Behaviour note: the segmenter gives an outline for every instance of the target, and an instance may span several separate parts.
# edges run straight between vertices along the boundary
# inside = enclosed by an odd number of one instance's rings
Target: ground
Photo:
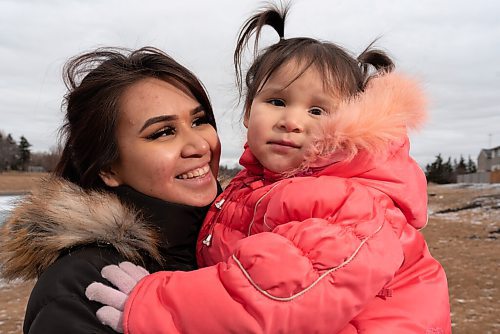
[[[12,195],[21,194],[25,193],[31,189],[39,182],[40,178],[46,177],[50,174],[46,173],[38,173],[16,172],[0,172],[0,195]]]
[[[429,185],[429,223],[423,232],[428,242],[430,251],[443,265],[446,271],[449,283],[453,330],[454,334],[476,333],[487,334],[500,333],[500,322],[497,317],[500,310],[498,301],[500,297],[498,286],[500,243],[500,184],[486,186],[461,184],[457,185]],[[20,333],[25,306],[32,284],[17,282],[8,283],[0,281],[0,334]],[[2,183],[0,175],[0,192]]]
[[[500,333],[500,322],[498,318],[500,293],[498,287],[498,283],[500,244],[500,183],[495,186],[481,187],[474,185],[429,186],[429,200],[430,218],[428,226],[423,230],[431,252],[443,265],[447,274],[449,286],[453,329],[453,333]],[[457,209],[470,207],[472,208],[455,211],[450,209]],[[438,211],[450,211],[442,213]]]

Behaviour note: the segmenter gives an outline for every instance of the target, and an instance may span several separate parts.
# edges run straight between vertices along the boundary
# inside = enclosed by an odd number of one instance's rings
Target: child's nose
[[[289,132],[303,132],[304,128],[304,126],[302,118],[299,112],[290,108],[283,112],[282,116],[278,122],[278,127],[283,130]]]
[[[195,157],[201,157],[206,155],[210,150],[210,146],[208,142],[204,136],[195,130],[190,130],[186,135],[184,139],[185,141],[180,155],[184,158]]]

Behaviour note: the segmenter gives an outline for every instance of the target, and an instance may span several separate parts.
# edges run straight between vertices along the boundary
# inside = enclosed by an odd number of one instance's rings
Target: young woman
[[[25,333],[113,333],[110,328],[102,324],[94,315],[100,304],[88,301],[84,294],[85,287],[94,281],[103,281],[100,271],[103,266],[127,260],[140,264],[152,272],[163,270],[189,271],[196,268],[195,245],[199,230],[209,206],[218,193],[217,177],[220,149],[213,112],[207,95],[198,79],[188,70],[158,49],[143,48],[136,51],[117,49],[101,49],[76,57],[67,63],[64,73],[68,91],[65,99],[66,121],[62,129],[64,139],[62,157],[53,176],[42,184],[14,210],[3,227],[0,236],[0,258],[3,279],[38,279],[29,299],[23,329]]]

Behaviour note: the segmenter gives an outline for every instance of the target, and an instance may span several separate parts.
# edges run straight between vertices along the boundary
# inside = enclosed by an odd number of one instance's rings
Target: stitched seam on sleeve
[[[250,275],[243,266],[237,257],[233,253],[232,257],[244,275],[248,280],[254,288],[267,297],[273,300],[277,301],[281,301],[285,302],[290,301],[304,294],[310,290],[314,287],[324,278],[333,272],[344,267],[353,260],[360,250],[365,243],[380,231],[385,224],[385,218],[381,224],[376,231],[361,241],[361,242],[351,255],[340,264],[339,265],[328,270],[318,277],[317,279],[304,289],[289,297],[278,297],[271,294],[262,288],[254,281]]]
[[[250,236],[251,234],[251,229],[253,226],[257,209],[257,208],[260,203],[267,195],[271,193],[273,189],[277,187],[281,182],[278,182],[273,186],[256,202],[253,212],[251,221],[248,228],[247,236]]]

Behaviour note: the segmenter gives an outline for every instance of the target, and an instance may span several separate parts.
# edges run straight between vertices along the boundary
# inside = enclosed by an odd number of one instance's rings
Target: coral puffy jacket
[[[375,155],[362,150],[351,160],[341,161],[313,170],[302,176],[282,179],[263,169],[247,147],[240,161],[245,168],[218,198],[210,210],[200,233],[198,248],[199,264],[205,268],[190,272],[159,272],[144,278],[133,291],[126,304],[124,320],[125,333],[437,333],[451,333],[447,284],[445,274],[441,266],[429,253],[425,242],[418,229],[425,225],[427,216],[426,180],[421,170],[408,154],[409,144],[406,138],[392,143],[384,155]]]

